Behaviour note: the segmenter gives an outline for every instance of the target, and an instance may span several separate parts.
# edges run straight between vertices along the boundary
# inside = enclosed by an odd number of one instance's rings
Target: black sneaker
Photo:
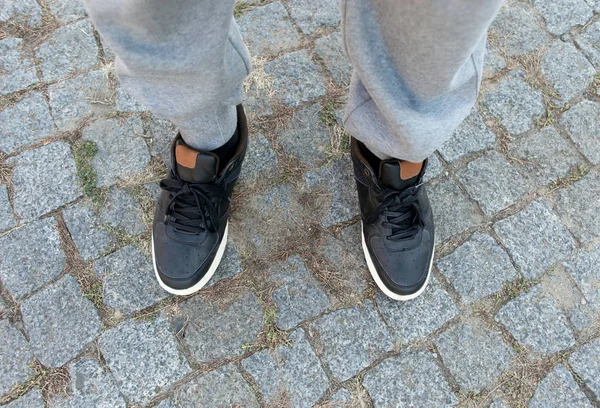
[[[352,137],[351,152],[362,218],[362,245],[369,270],[379,288],[391,299],[406,301],[416,297],[422,293],[428,282],[434,254],[434,232],[433,215],[422,180],[427,164],[425,160],[418,175],[404,180],[401,176],[402,163],[398,160],[379,160],[361,143]],[[373,170],[374,164],[379,166],[377,172]]]
[[[240,172],[247,145],[248,135],[246,119],[242,105],[237,105],[238,125],[233,141],[237,138],[237,143],[228,151],[203,152],[195,150],[186,145],[179,134],[173,142],[171,154],[171,170],[169,176],[160,182],[161,192],[154,218],[152,240],[152,250],[155,273],[160,284],[166,291],[178,295],[189,295],[199,290],[208,282],[215,272],[222,258],[226,245],[228,228],[227,223],[232,192]]]

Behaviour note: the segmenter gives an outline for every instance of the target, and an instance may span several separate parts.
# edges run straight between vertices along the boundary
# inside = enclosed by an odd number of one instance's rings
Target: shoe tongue
[[[178,142],[175,149],[176,170],[180,178],[188,182],[197,183],[212,181],[216,177],[219,166],[219,157],[215,154],[211,152],[204,152],[195,150],[182,143]]]
[[[404,162],[406,163],[402,163],[398,160],[393,159],[381,161],[379,168],[379,179],[380,183],[389,188],[397,190],[403,190],[416,184],[420,171],[415,176],[404,179],[402,177],[407,175],[402,173],[414,174],[414,171],[407,171],[410,170],[414,170],[408,168],[412,163]],[[404,166],[406,167],[405,171],[402,171]]]

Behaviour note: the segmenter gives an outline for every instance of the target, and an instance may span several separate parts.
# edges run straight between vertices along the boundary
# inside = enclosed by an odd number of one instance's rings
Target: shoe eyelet
[[[367,177],[371,176],[370,175],[370,174],[369,170],[365,167],[363,169],[363,174]]]

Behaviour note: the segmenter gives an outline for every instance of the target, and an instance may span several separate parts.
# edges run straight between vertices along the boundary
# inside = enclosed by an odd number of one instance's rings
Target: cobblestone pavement
[[[336,0],[287,0],[238,3],[235,14],[254,58],[254,74],[248,79],[246,107],[251,121],[250,149],[234,202],[229,244],[223,263],[208,288],[186,299],[169,296],[156,284],[148,251],[152,211],[174,130],[169,122],[155,118],[120,87],[113,71],[113,54],[101,41],[77,0],[0,0],[0,403],[8,407],[113,407],[324,406],[600,407],[600,14],[600,0],[536,0],[508,3],[493,24],[479,103],[449,141],[431,157],[427,181],[439,232],[432,283],[422,296],[408,303],[393,302],[379,294],[367,274],[360,247],[357,205],[346,136],[339,123],[352,68],[343,53]]]

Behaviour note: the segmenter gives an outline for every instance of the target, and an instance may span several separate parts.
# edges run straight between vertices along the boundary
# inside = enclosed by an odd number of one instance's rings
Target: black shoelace
[[[223,187],[213,183],[192,183],[182,180],[175,174],[173,179],[162,179],[159,186],[170,193],[170,200],[166,212],[166,223],[173,226],[176,230],[189,233],[199,233],[203,231],[216,232],[218,225],[218,207],[214,204],[215,198],[225,197],[225,192]]]
[[[379,213],[385,216],[385,221],[382,223],[383,227],[391,230],[391,234],[386,237],[388,240],[397,241],[412,239],[424,225],[420,208],[418,201],[417,194],[421,184],[419,184],[402,191],[391,189],[385,189],[380,192],[379,197],[380,204],[373,210],[372,217],[376,219]]]

